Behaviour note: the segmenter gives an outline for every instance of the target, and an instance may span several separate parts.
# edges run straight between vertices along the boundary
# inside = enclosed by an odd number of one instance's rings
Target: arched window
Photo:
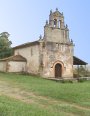
[[[57,23],[57,19],[54,19],[54,27],[56,27]]]

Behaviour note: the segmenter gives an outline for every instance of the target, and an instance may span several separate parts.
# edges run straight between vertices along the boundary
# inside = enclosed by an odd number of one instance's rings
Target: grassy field
[[[64,83],[56,82],[48,80],[43,79],[39,77],[32,76],[28,76],[15,74],[8,74],[0,73],[0,116],[90,116],[90,81],[88,81],[81,83]]]

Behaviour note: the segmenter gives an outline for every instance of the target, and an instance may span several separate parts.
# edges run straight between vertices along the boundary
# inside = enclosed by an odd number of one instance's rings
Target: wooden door
[[[59,63],[55,65],[55,78],[58,78],[62,76],[62,68],[61,63],[60,65]]]

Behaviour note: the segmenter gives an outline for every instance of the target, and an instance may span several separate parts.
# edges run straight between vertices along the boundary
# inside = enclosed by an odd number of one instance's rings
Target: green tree
[[[74,72],[74,76],[77,77],[82,77],[88,75],[88,71],[85,66],[81,65],[79,67],[75,67]]]
[[[10,35],[8,32],[3,32],[1,33],[0,34],[0,59],[11,56],[13,52],[11,46],[12,42],[8,40],[10,39],[8,39]]]

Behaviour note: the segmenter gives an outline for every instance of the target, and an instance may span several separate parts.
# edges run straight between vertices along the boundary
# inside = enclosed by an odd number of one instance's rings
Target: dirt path
[[[67,106],[76,108],[82,110],[89,110],[90,112],[90,109],[85,107],[80,106],[76,104],[71,104],[71,103],[58,100],[56,100],[46,97],[33,94],[35,93],[25,91],[20,88],[18,88],[14,85],[10,85],[9,83],[4,81],[0,81],[0,95],[4,95],[17,99],[26,103],[30,103],[28,104],[32,103],[39,104],[43,107],[47,107],[47,104],[45,104],[46,103],[48,103],[48,105],[56,104],[57,105],[58,104],[62,106]],[[43,105],[42,101],[44,101],[44,103]]]

